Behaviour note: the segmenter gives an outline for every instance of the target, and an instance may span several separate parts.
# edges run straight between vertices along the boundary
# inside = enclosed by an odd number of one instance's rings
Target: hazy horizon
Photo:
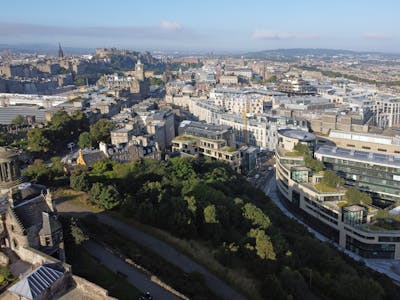
[[[2,7],[3,14],[0,24],[0,44],[57,44],[61,42],[63,46],[83,48],[111,47],[150,50],[158,49],[191,51],[240,52],[278,49],[309,48],[339,49],[356,51],[396,53],[400,53],[400,36],[395,26],[400,5],[397,1],[387,0],[380,3],[373,1],[349,1],[339,0],[330,4],[320,1],[310,0],[306,2],[289,0],[283,3],[276,3],[272,1],[247,1],[244,5],[225,0],[215,1],[206,0],[200,3],[177,1],[154,1],[147,3],[136,1],[72,1],[56,3],[46,0],[38,2],[23,0],[4,3]]]

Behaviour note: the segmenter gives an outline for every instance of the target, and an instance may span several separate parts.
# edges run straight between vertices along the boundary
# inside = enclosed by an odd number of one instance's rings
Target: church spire
[[[64,54],[60,43],[59,43],[58,58],[60,59],[64,58]]]

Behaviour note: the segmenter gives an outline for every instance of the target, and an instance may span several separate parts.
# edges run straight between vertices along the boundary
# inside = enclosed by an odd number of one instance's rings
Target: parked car
[[[146,293],[142,294],[141,295],[139,298],[139,300],[153,300],[153,298],[150,293],[151,292],[144,292]]]

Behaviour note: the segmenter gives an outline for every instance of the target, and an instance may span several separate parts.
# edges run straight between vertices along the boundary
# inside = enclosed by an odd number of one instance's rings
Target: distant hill
[[[58,52],[58,43],[53,44],[0,44],[0,51],[8,49],[12,51],[12,52],[36,54],[51,54],[56,55]],[[95,50],[91,48],[69,47],[62,44],[61,45],[65,54],[72,54],[76,55],[87,54],[94,54]]]
[[[358,56],[376,54],[374,55],[391,56],[395,54],[391,54],[376,52],[365,52],[348,50],[336,49],[309,48],[308,48],[295,48],[291,49],[283,49],[265,50],[253,52],[248,52],[241,55],[246,58],[263,59],[269,58],[274,59],[285,58],[290,59],[294,59],[298,57],[310,56],[323,57],[327,57],[343,55],[354,55]]]

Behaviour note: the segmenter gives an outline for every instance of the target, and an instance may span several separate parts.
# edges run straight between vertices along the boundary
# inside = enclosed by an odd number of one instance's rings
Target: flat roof
[[[328,136],[332,138],[347,139],[356,141],[360,141],[370,143],[376,143],[390,145],[396,145],[394,141],[395,138],[390,136],[381,135],[368,133],[362,133],[350,132],[335,130],[331,130]]]
[[[390,167],[395,167],[400,168],[400,156],[391,155],[369,152],[340,148],[334,146],[324,145],[319,147],[315,153],[319,155],[327,156],[341,159],[345,159],[362,162],[368,163],[372,164],[383,165]]]
[[[316,140],[316,136],[313,134],[309,132],[303,130],[297,129],[281,129],[277,131],[279,132],[278,133],[284,136],[297,139],[301,141],[312,141]]]

